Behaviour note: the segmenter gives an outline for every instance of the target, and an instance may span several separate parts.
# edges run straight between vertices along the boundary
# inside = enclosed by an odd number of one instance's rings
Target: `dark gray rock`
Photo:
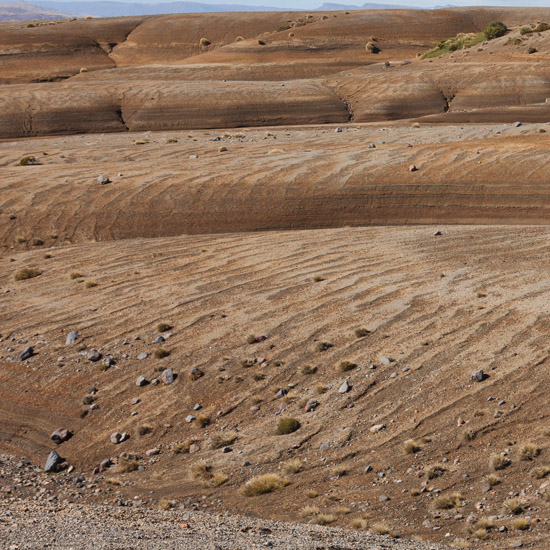
[[[93,349],[93,350],[88,351],[87,355],[87,359],[92,362],[96,362],[100,360],[102,358],[102,354],[98,351]]]
[[[49,455],[44,467],[44,472],[57,472],[60,464],[64,462],[64,459],[54,450],[52,450]]]
[[[281,389],[280,388],[276,394],[276,397],[282,397],[288,394],[288,391],[286,389],[282,388]]]
[[[23,361],[33,356],[34,355],[34,351],[32,347],[28,345],[20,355],[19,357],[21,361]]]
[[[471,374],[472,380],[479,382],[481,382],[485,380],[486,376],[483,370],[479,369],[474,371]]]

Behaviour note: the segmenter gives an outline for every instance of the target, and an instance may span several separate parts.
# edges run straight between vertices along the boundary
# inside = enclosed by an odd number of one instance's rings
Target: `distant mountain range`
[[[0,1],[0,21],[37,19],[42,20],[65,18],[73,16],[111,17],[179,13],[201,13],[247,11],[324,11],[370,9],[422,9],[422,7],[395,4],[373,3],[367,3],[360,5],[329,3],[325,3],[317,8],[308,10],[301,10],[296,8],[241,4],[220,4],[183,1],[149,3],[102,0],[95,2],[91,1],[53,0],[36,0],[32,3],[23,1],[11,2],[4,2]],[[524,2],[517,0],[484,0],[483,4],[489,6],[517,6],[528,5],[533,7],[550,5],[550,0],[528,0]],[[440,5],[435,5],[430,9],[437,9],[471,5],[473,0],[454,0],[452,4]]]
[[[37,5],[22,1],[16,2],[0,2],[0,21],[19,21],[42,20],[65,19],[72,17],[63,10],[59,11],[50,7]]]
[[[111,17],[179,13],[199,13],[249,11],[292,11],[287,7],[278,8],[271,6],[236,4],[217,4],[182,1],[151,3],[112,1],[107,0],[95,2],[91,1],[36,0],[32,3],[23,1],[11,2],[0,2],[0,21],[21,20],[43,20],[65,18],[77,16]],[[366,9],[415,9],[408,6],[393,4],[367,3],[360,6],[332,3],[324,3],[318,8],[306,11],[324,11]]]

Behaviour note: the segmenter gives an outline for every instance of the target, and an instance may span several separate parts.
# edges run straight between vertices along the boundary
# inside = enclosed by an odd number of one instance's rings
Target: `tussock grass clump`
[[[345,476],[348,472],[348,469],[343,465],[339,465],[335,467],[334,467],[332,471],[332,474],[337,477],[341,477]]]
[[[301,511],[301,515],[304,517],[309,517],[317,515],[320,511],[318,507],[316,506],[305,506]]]
[[[303,469],[304,464],[301,460],[296,458],[288,461],[284,464],[282,468],[282,474],[287,475],[295,474],[299,472]]]
[[[546,477],[550,474],[550,467],[549,465],[545,465],[535,469],[533,472],[534,477],[537,479],[542,479]]]
[[[537,33],[541,32],[545,32],[549,30],[550,30],[550,25],[547,23],[539,23],[533,30],[533,32]]]
[[[153,432],[152,428],[149,426],[144,425],[138,427],[138,435],[140,436],[144,436]]]
[[[98,283],[94,281],[87,281],[85,284],[85,288],[90,289],[90,288],[94,288],[98,286]]]
[[[192,444],[198,443],[198,440],[190,439],[183,442],[179,442],[173,445],[171,449],[173,453],[178,454],[182,454],[189,453],[189,450]]]
[[[443,465],[439,464],[434,464],[426,469],[427,477],[431,480],[437,478],[441,476],[446,472],[446,469]]]
[[[306,493],[306,497],[311,499],[316,498],[320,495],[319,494],[316,490],[311,489],[313,490],[308,490]]]
[[[244,37],[240,36],[237,36],[235,40],[235,42],[239,42],[244,40]]]
[[[469,430],[465,430],[462,435],[462,439],[465,441],[471,441],[475,439],[476,435],[475,431],[471,430],[467,429]]]
[[[159,359],[167,357],[172,353],[170,351],[163,348],[157,348],[154,352],[154,356]]]
[[[211,436],[211,445],[213,449],[219,449],[228,446],[232,444],[236,441],[237,437],[236,433],[232,431],[231,432],[215,434]]]
[[[388,535],[392,537],[396,537],[396,533],[385,523],[383,522],[379,522],[372,525],[369,530],[373,533],[380,535]]]
[[[206,47],[212,44],[211,43],[208,39],[207,39],[203,37],[203,38],[200,39],[199,44],[202,47]]]
[[[278,426],[276,430],[275,435],[285,435],[290,434],[298,430],[301,425],[299,421],[293,418],[286,417],[281,419],[280,420]]]
[[[477,529],[472,533],[475,538],[479,540],[485,540],[489,538],[489,534],[487,530],[485,529]]]
[[[493,454],[490,458],[490,466],[493,470],[497,471],[502,470],[509,466],[511,463],[510,459],[500,454]]]
[[[169,501],[165,499],[161,499],[158,503],[158,507],[160,510],[164,510],[167,511],[173,508],[173,504],[172,501]]]
[[[479,530],[483,530],[487,531],[493,528],[495,526],[489,518],[481,518],[473,525],[472,529],[472,533]]]
[[[513,519],[512,526],[514,530],[516,530],[525,531],[523,530],[528,530],[530,526],[530,524],[528,520],[524,518],[518,518],[514,520]]]
[[[200,460],[191,466],[190,471],[191,478],[195,481],[199,482],[200,485],[205,488],[211,488],[218,487],[227,481],[228,477],[224,474],[220,472],[214,473],[213,471],[213,467],[204,460]]]
[[[356,368],[358,364],[348,361],[344,361],[339,364],[338,369],[341,372],[347,372],[352,370]]]
[[[406,441],[404,444],[404,452],[407,454],[414,454],[420,451],[421,447],[420,443],[411,439],[411,440]]]
[[[357,328],[359,329],[355,329],[354,333],[357,338],[362,338],[367,336],[370,332],[368,329],[364,328]]]
[[[252,334],[248,336],[246,340],[248,344],[255,344],[261,342],[266,339],[264,337],[253,334]]]
[[[313,277],[313,281],[316,282],[321,282],[325,280],[325,278],[324,277],[320,275],[317,275]]]
[[[316,524],[324,526],[324,525],[328,525],[335,522],[338,518],[334,515],[330,514],[318,514],[313,518],[313,522]]]
[[[448,494],[442,495],[435,499],[434,504],[434,508],[441,510],[447,510],[460,507],[462,500],[462,494],[454,492]]]
[[[70,274],[70,278],[71,280],[75,280],[83,277],[83,275],[79,272],[71,272]]]
[[[276,474],[265,474],[253,478],[246,482],[241,489],[241,494],[248,497],[260,495],[272,492],[280,489],[289,484],[287,481]]]
[[[351,509],[347,507],[343,506],[336,508],[334,511],[335,514],[340,516],[347,515],[351,512]]]
[[[110,477],[109,478],[105,478],[105,483],[117,486],[121,486],[122,484],[121,480],[117,479],[119,478],[114,478]]]
[[[33,156],[25,156],[20,159],[19,164],[20,166],[24,166],[37,164],[37,159]]]
[[[316,373],[317,371],[317,367],[313,367],[309,365],[306,365],[301,368],[301,373],[304,375],[312,375]]]
[[[493,487],[499,485],[502,481],[500,477],[495,474],[490,474],[485,477],[485,479],[489,486]]]
[[[208,415],[204,414],[199,414],[196,419],[196,425],[201,428],[204,428],[210,425],[211,421],[210,417]]]
[[[167,323],[159,323],[156,328],[158,332],[167,332],[173,328],[172,325],[171,325]]]
[[[531,443],[528,443],[521,446],[519,450],[519,456],[521,460],[528,461],[532,460],[537,457],[540,453],[540,449],[535,445]]]
[[[37,277],[43,273],[39,269],[35,268],[23,268],[15,273],[14,278],[16,281],[25,280]]]
[[[356,530],[364,530],[367,526],[367,521],[361,518],[354,518],[351,523],[352,528]]]
[[[380,50],[378,46],[373,42],[367,42],[365,48],[368,53],[377,54],[381,51]]]
[[[527,504],[523,499],[517,498],[511,498],[504,501],[503,505],[503,509],[504,513],[512,514],[514,515],[518,515],[524,512],[526,508]]]
[[[139,462],[136,460],[125,458],[120,458],[114,470],[117,473],[129,473],[138,470]]]
[[[324,352],[328,350],[333,347],[333,344],[332,344],[325,342],[320,342],[318,343],[317,343],[314,349],[314,351],[319,352]]]

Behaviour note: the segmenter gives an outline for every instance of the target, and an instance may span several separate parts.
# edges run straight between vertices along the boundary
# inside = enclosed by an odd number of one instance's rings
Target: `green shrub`
[[[529,27],[525,26],[520,29],[520,34],[523,35],[529,34],[533,33],[533,29],[532,29]]]
[[[280,419],[277,429],[275,433],[277,435],[286,435],[294,432],[298,430],[301,425],[299,421],[293,418],[287,418],[289,417]]]
[[[494,21],[489,23],[485,29],[484,32],[485,37],[488,41],[502,36],[506,34],[507,30],[507,26],[502,22],[498,21]]]

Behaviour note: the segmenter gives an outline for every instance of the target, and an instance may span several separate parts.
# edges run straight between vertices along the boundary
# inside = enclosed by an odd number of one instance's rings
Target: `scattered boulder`
[[[44,472],[57,472],[60,464],[64,462],[64,459],[54,450],[52,450],[49,455],[44,467]]]
[[[159,336],[156,337],[153,343],[161,343],[165,342],[165,338],[164,337],[159,335]]]
[[[105,458],[107,459],[102,460],[99,467],[100,472],[101,472],[107,469],[113,464],[110,458]]]
[[[70,331],[66,338],[65,345],[70,345],[75,343],[79,335],[77,331]]]
[[[308,400],[304,408],[304,412],[310,412],[314,411],[319,404],[319,402],[318,401],[314,399],[309,399],[311,400]]]
[[[485,381],[486,375],[482,369],[477,369],[471,373],[472,380],[479,382]]]
[[[194,368],[190,371],[189,375],[189,379],[192,381],[194,381],[204,376],[204,372],[202,371],[198,368]]]
[[[111,181],[108,177],[104,175],[100,175],[97,179],[98,184],[103,185],[110,183],[111,183]]]
[[[196,419],[197,418],[193,415],[188,415],[185,420],[186,420],[187,423],[190,423]]]
[[[24,350],[20,355],[19,357],[21,361],[23,361],[33,356],[34,355],[34,351],[32,347],[29,346],[24,349]]]
[[[174,381],[174,376],[173,369],[169,368],[163,371],[162,376],[162,380],[164,384],[168,385],[173,383]]]
[[[369,431],[372,433],[377,433],[386,428],[386,425],[384,424],[378,424],[372,426]]]
[[[157,447],[155,448],[153,448],[146,451],[145,453],[147,457],[151,457],[159,454],[160,453],[160,449]]]
[[[102,358],[102,354],[98,351],[94,349],[95,350],[90,350],[87,354],[87,359],[92,362],[96,362],[100,360]]]
[[[113,432],[115,433],[111,434],[110,439],[111,443],[116,444],[118,444],[128,439],[129,435],[125,432],[121,433],[117,432]]]
[[[288,394],[288,391],[286,389],[282,388],[278,390],[276,394],[276,397],[281,398],[279,397],[283,397]]]
[[[521,127],[522,125],[522,123],[518,121],[519,122],[516,122],[512,125],[516,128]]]
[[[115,360],[111,357],[106,357],[103,362],[102,364],[103,366],[108,368],[114,365],[115,365]]]
[[[50,435],[50,439],[54,441],[56,444],[60,444],[70,439],[71,435],[72,435],[68,430],[64,429],[57,429]]]
[[[417,169],[416,165],[412,164],[409,166],[409,170],[410,172],[414,172],[418,171],[418,167]]]
[[[347,380],[342,383],[338,390],[339,393],[344,394],[348,392],[352,389],[352,387]]]
[[[149,355],[149,353],[145,352],[141,352],[143,353],[138,354],[137,358],[138,360],[142,360],[146,359]]]
[[[140,387],[144,386],[148,384],[148,382],[145,377],[141,376],[140,375],[136,381],[136,385]]]

